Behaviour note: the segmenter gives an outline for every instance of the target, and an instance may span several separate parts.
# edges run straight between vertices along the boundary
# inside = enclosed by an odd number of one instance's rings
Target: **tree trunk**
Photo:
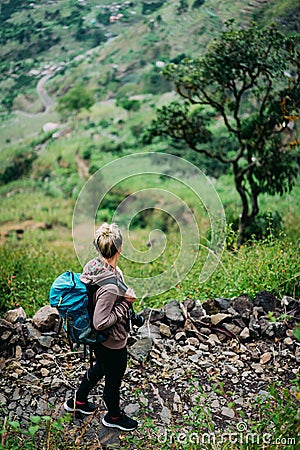
[[[250,194],[247,191],[245,186],[246,180],[246,173],[241,171],[236,163],[233,165],[234,171],[234,175],[235,185],[238,192],[240,196],[242,203],[242,211],[239,217],[239,221],[238,238],[237,242],[239,247],[244,243],[247,238],[246,232],[247,228],[255,219],[259,212],[258,201],[258,197],[260,192],[257,185],[253,179],[251,169],[247,174],[247,180],[249,184]]]
[[[237,163],[235,162],[233,165],[234,178],[236,189],[240,196],[242,203],[242,211],[239,218],[238,241],[237,242],[239,247],[244,242],[245,238],[245,230],[249,213],[249,209],[248,200],[246,192],[244,185],[244,177],[239,168]]]

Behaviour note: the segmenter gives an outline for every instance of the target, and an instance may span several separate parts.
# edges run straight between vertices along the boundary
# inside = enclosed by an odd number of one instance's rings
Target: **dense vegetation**
[[[245,293],[253,297],[261,290],[271,291],[280,301],[284,294],[300,298],[299,265],[300,188],[298,177],[292,190],[270,196],[266,190],[259,195],[259,215],[244,244],[238,248],[236,231],[241,205],[234,183],[234,175],[230,167],[193,150],[182,140],[144,142],[142,138],[145,130],[156,117],[156,108],[163,108],[175,99],[173,80],[164,77],[161,70],[168,64],[178,66],[202,56],[211,39],[220,36],[228,19],[234,19],[240,33],[255,19],[258,30],[263,30],[273,22],[289,41],[291,33],[299,33],[300,7],[298,0],[276,0],[248,2],[241,0],[234,2],[211,0],[137,0],[116,2],[92,0],[87,1],[65,0],[46,2],[31,0],[7,0],[0,5],[0,198],[0,313],[21,305],[30,317],[42,305],[48,304],[49,287],[56,276],[66,270],[82,271],[72,242],[72,216],[77,196],[89,177],[111,161],[139,152],[167,153],[185,158],[205,173],[219,196],[225,209],[227,240],[221,260],[211,277],[201,284],[198,278],[211,247],[210,221],[204,208],[195,197],[183,189],[178,193],[194,214],[200,231],[200,248],[193,266],[187,275],[166,292],[153,296],[147,295],[137,300],[136,311],[148,306],[160,306],[170,299],[183,300],[187,298],[205,300],[217,297],[232,297]],[[160,257],[147,264],[139,263],[121,257],[120,266],[130,277],[150,277],[161,273],[172,265],[180,244],[180,236],[171,216],[155,208],[143,210],[141,198],[139,213],[134,215],[130,228],[133,245],[142,252],[147,252],[151,229],[163,229],[168,238],[168,245]],[[12,421],[3,420],[0,448],[11,450],[22,446],[29,449],[42,448],[83,448],[68,431],[69,416],[62,418],[53,416],[32,417],[28,426]],[[249,431],[258,432],[272,427],[274,437],[286,438],[295,429],[296,413],[295,391],[272,386],[265,404],[257,404],[260,420],[249,424]],[[132,178],[113,187],[106,195],[97,214],[97,222],[113,219],[115,211],[122,201],[141,189],[140,178]],[[156,448],[148,434],[156,425],[145,417],[144,425],[137,436],[122,437],[123,448]],[[224,132],[213,108],[206,107],[205,114],[214,124],[210,129],[223,152],[230,152],[234,143]],[[209,413],[198,402],[193,411],[198,432],[213,431]],[[168,167],[162,167],[163,173],[156,179],[149,178],[143,186],[171,189]],[[253,104],[246,98],[242,113],[253,112]],[[175,443],[174,448],[196,448],[188,445],[184,447]],[[224,448],[237,448],[229,441]],[[248,122],[248,132],[254,124]]]
[[[258,4],[252,11],[244,12],[244,2],[234,4],[209,0],[204,2],[188,1],[175,3],[168,1],[146,2],[136,1],[111,4],[105,0],[100,8],[97,1],[83,2],[65,0],[61,3],[51,2],[47,7],[39,2],[16,2],[11,0],[1,5],[2,73],[3,111],[0,138],[3,148],[0,154],[1,236],[5,245],[1,247],[3,272],[1,308],[6,309],[19,302],[32,314],[34,308],[47,302],[47,287],[52,277],[67,266],[80,270],[71,245],[72,210],[79,192],[89,175],[114,159],[136,152],[152,151],[182,156],[194,164],[210,177],[224,205],[229,229],[235,231],[240,210],[239,199],[233,187],[233,173],[220,161],[213,161],[204,154],[198,154],[182,142],[158,141],[146,144],[141,139],[144,130],[155,116],[155,108],[164,106],[174,99],[173,84],[162,75],[161,70],[167,62],[177,66],[187,57],[199,57],[209,40],[221,32],[222,24],[228,18],[236,18],[238,24],[247,25],[255,14],[259,24],[264,24],[276,2]],[[278,264],[281,277],[266,276],[263,286],[259,285],[263,275],[256,272],[257,281],[230,274],[235,272],[233,261],[237,261],[237,269],[244,259],[243,252],[273,258],[274,248],[295,255],[288,260],[296,260],[297,232],[299,224],[299,182],[294,190],[274,199],[264,192],[259,201],[260,215],[250,233],[250,243],[237,254],[230,236],[223,260],[211,280],[205,285],[198,286],[197,276],[190,275],[181,285],[160,297],[149,299],[149,304],[158,304],[173,296],[182,298],[197,293],[201,299],[216,295],[233,296],[242,290],[254,295],[256,290],[267,288],[280,296],[286,288],[291,295],[297,295],[297,266],[281,267],[281,261],[260,264],[275,274]],[[175,225],[170,220],[148,210],[137,215],[132,223],[137,245],[143,248],[150,230],[158,224],[170,234]],[[115,209],[124,198],[139,187],[137,181],[114,187],[104,198],[96,220],[111,220]],[[287,9],[293,7],[293,14],[298,15],[297,6],[292,1],[282,0],[276,10],[274,20],[285,35],[298,30],[284,20]],[[42,105],[32,88],[45,73],[49,78],[46,87],[55,104],[41,114]],[[40,277],[36,271],[37,286],[31,288],[29,272],[35,271],[34,255],[40,251],[41,241],[43,250],[46,240],[45,267],[38,270],[46,276]],[[187,202],[195,213],[200,226],[202,243],[206,245],[209,238],[209,224],[205,217],[198,214],[196,200],[188,197]],[[212,131],[224,151],[230,151],[232,143],[217,124]],[[165,253],[164,259],[142,269],[145,274],[162,271],[168,263],[169,254]],[[58,132],[41,132],[41,126],[55,120]],[[57,242],[67,242],[61,265]],[[123,261],[127,269],[137,273],[141,268]],[[98,31],[105,35],[106,43],[96,42]],[[201,255],[191,274],[196,273],[202,263]],[[252,235],[265,240],[254,245]],[[215,111],[207,109],[209,119],[215,118]],[[48,47],[42,49],[39,43],[45,38]],[[32,300],[34,307],[27,305],[27,294]],[[49,259],[58,261],[50,268]],[[59,44],[52,42],[52,38],[62,40]],[[43,231],[36,229],[41,221]],[[251,267],[246,267],[244,273],[252,271]],[[26,245],[33,249],[26,254]],[[271,232],[272,246],[268,246]],[[22,228],[23,234],[17,233],[18,228]],[[164,187],[168,189],[168,182],[164,181]],[[18,54],[26,49],[26,55]],[[16,252],[20,252],[20,258],[16,258]],[[32,292],[36,292],[34,303]]]
[[[227,28],[219,37],[212,42],[204,56],[194,59],[185,59],[179,64],[170,64],[163,70],[167,77],[173,81],[181,101],[176,100],[161,109],[151,128],[150,134],[156,136],[168,136],[176,140],[184,141],[193,150],[231,167],[234,177],[235,186],[240,198],[242,206],[239,218],[239,243],[244,242],[253,232],[253,225],[257,220],[259,212],[258,198],[262,193],[279,194],[292,190],[298,173],[298,166],[293,149],[300,147],[294,125],[300,117],[299,78],[299,41],[293,36],[288,38],[273,27],[261,31],[254,25],[244,30],[236,31],[232,23],[228,23]],[[220,132],[215,136],[214,126],[218,119]],[[224,144],[226,140],[230,142],[227,148]]]

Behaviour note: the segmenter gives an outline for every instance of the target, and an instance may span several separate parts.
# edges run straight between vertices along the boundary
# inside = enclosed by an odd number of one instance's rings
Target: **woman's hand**
[[[125,291],[125,296],[124,296],[126,300],[130,303],[134,303],[135,300],[136,302],[136,295],[133,289],[132,288],[128,288],[126,292]]]

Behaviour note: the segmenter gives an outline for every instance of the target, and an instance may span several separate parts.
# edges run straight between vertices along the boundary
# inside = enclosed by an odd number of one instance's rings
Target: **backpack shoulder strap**
[[[91,318],[93,316],[94,308],[93,301],[93,297],[96,291],[101,287],[110,284],[112,284],[117,285],[121,292],[121,295],[124,296],[126,291],[128,288],[124,282],[117,277],[113,276],[111,277],[103,280],[96,284],[92,285],[86,285],[89,299],[89,307],[88,307]]]
[[[120,290],[123,296],[128,288],[126,284],[116,276],[112,276],[112,277],[105,279],[94,285],[88,286],[88,289],[92,289],[91,290],[94,295],[94,292],[98,290],[98,288],[109,284],[113,284],[117,286]]]

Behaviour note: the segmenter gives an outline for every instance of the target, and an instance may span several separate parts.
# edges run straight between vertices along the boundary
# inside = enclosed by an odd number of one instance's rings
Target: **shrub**
[[[12,160],[8,162],[4,168],[0,172],[0,184],[6,184],[10,182],[18,179],[22,177],[27,174],[30,170],[35,159],[37,158],[37,154],[33,150],[29,151],[22,150],[15,154]]]
[[[34,241],[30,244],[27,242],[8,241],[0,247],[0,269],[1,273],[0,286],[0,309],[1,313],[15,307],[22,306],[27,314],[32,315],[42,306],[48,303],[48,293],[53,280],[62,272],[69,269],[72,270],[78,269],[78,263],[75,257],[73,248],[70,245],[62,246],[61,250],[50,250],[48,245]]]
[[[246,229],[245,232],[245,238],[249,241],[254,238],[257,240],[266,238],[270,236],[279,237],[284,230],[283,219],[278,211],[267,212],[260,213]],[[237,217],[232,222],[233,230],[238,232],[238,225],[239,221]]]

